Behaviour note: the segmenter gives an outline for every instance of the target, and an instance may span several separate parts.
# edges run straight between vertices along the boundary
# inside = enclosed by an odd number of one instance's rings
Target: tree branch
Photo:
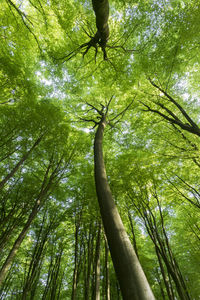
[[[185,118],[191,125],[193,127],[199,129],[198,125],[194,122],[182,107],[178,102],[174,99],[165,91],[157,85],[149,78],[150,83],[161,92],[178,108],[181,113]]]
[[[163,118],[171,123],[172,125],[175,124],[182,128],[184,130],[194,134],[198,136],[200,136],[200,131],[199,127],[194,127],[187,123],[183,123],[181,120],[176,117],[176,119],[172,118],[169,117],[157,110],[153,109],[149,106],[141,101],[140,102],[148,109],[142,111],[150,111],[155,113],[159,115]]]
[[[23,12],[10,0],[6,0],[8,4],[9,5],[13,7],[19,15],[21,17],[22,21],[26,27],[33,36],[36,42],[41,53],[42,53],[42,49],[41,48],[38,40],[35,34],[29,26],[25,21],[24,19],[26,19],[28,22],[29,23],[33,26],[33,23],[31,21],[24,12]]]
[[[129,109],[136,97],[136,95],[134,98],[128,106],[122,111],[109,121],[113,122],[111,121],[113,121],[120,116],[122,116],[122,118],[128,109]]]

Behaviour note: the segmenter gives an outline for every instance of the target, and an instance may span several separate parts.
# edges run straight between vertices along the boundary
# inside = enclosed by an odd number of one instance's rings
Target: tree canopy
[[[103,145],[103,158],[112,197],[138,260],[156,299],[199,299],[200,289],[199,268],[200,232],[200,190],[199,179],[200,157],[199,153],[200,143],[200,50],[199,34],[200,30],[200,2],[193,0],[103,1],[49,0],[1,0],[0,8],[0,200],[0,299],[120,299],[124,296],[114,261],[109,235],[98,204],[99,196],[95,189],[93,147],[96,132],[106,116]]]

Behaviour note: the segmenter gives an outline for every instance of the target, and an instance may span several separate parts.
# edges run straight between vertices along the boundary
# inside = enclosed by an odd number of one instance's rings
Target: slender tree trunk
[[[2,234],[0,238],[0,249],[3,249],[10,238],[11,234],[15,231],[16,227],[17,229],[19,225],[20,227],[21,223],[20,220],[16,220],[15,224],[9,227],[7,225],[7,227],[3,233]]]
[[[60,281],[59,274],[60,276],[61,261],[63,253],[63,249],[62,244],[60,245],[58,249],[57,248],[54,243],[51,253],[50,263],[48,271],[48,275],[43,294],[41,298],[41,299],[46,300],[44,299],[53,300],[58,299],[58,293],[60,293],[59,289],[62,284],[63,274],[62,272],[61,279]],[[55,253],[56,251],[56,255]]]
[[[45,288],[42,296],[42,300],[48,299],[47,298],[47,296],[49,292],[50,288],[51,275],[53,267],[53,254],[51,254],[49,267],[48,270],[48,276],[45,284]]]
[[[39,206],[38,203],[36,203],[33,208],[31,213],[25,225],[15,242],[7,258],[0,271],[0,285],[1,285],[12,263],[14,258],[24,239],[27,233],[32,222],[37,214]],[[41,200],[41,197],[40,199],[37,200]]]
[[[86,248],[87,256],[85,252],[85,278],[84,295],[85,293],[84,298],[85,300],[89,300],[90,298],[90,282],[91,270],[93,258],[93,249],[94,237],[94,233],[92,228],[92,224],[90,224],[89,234],[87,244],[87,250]]]
[[[78,220],[75,219],[75,231],[74,235],[75,241],[74,258],[74,262],[73,279],[72,292],[71,296],[71,300],[75,300],[76,298],[76,292],[78,280],[78,266],[79,268],[78,259],[78,254],[79,234],[79,230],[81,219],[81,215],[75,218],[78,218]]]
[[[158,259],[161,272],[163,279],[166,289],[169,299],[170,300],[174,300],[174,298],[173,294],[171,290],[171,285],[168,284],[167,276],[166,275],[163,264],[162,262],[160,253],[156,245],[155,244],[155,248]]]
[[[139,200],[140,204],[135,203],[134,199],[132,199],[135,208],[143,219],[148,233],[155,246],[156,251],[160,255],[158,258],[162,257],[168,272],[173,280],[175,284],[177,292],[181,300],[191,300],[189,295],[182,275],[177,264],[174,256],[170,247],[166,231],[165,232],[164,221],[159,200],[157,196],[156,191],[154,191],[154,196],[157,201],[158,206],[160,215],[161,227],[161,233],[159,230],[155,216],[149,204],[142,199],[142,195]],[[167,289],[167,292],[171,292],[170,293],[173,298],[172,290]]]
[[[51,161],[50,163],[45,174],[41,189],[30,214],[27,221],[24,226],[21,232],[15,242],[7,257],[7,258],[2,267],[0,271],[0,287],[4,280],[9,269],[17,252],[21,245],[28,231],[31,224],[35,218],[39,210],[39,209],[43,203],[44,199],[48,192],[51,186],[53,178],[54,178],[55,174],[54,175],[56,168],[52,173],[46,186],[45,188],[45,185],[50,167],[51,165]]]
[[[5,297],[7,297],[10,290],[12,286],[12,272],[9,272],[8,276],[7,276],[2,285],[0,289],[0,299],[2,300],[7,298]]]
[[[15,150],[12,149],[11,151],[7,152],[0,160],[0,162],[4,161],[6,159],[10,156],[15,152],[16,152],[17,149],[13,149]]]
[[[160,275],[158,270],[156,270],[156,279],[160,287],[160,291],[162,296],[162,299],[165,300],[166,299],[165,294],[165,292],[163,288],[162,283],[160,279]]]
[[[106,116],[103,115],[98,127],[95,137],[94,146],[94,156],[95,176],[96,190],[102,218],[108,242],[115,271],[117,275],[124,300],[128,300],[132,299],[137,300],[150,300],[155,299],[147,280],[127,234],[113,199],[107,179],[103,156],[102,146],[104,129],[106,125]]]
[[[105,237],[105,290],[106,300],[110,300],[110,282],[109,271],[109,267],[108,256],[109,252],[106,236]]]
[[[128,216],[131,228],[132,238],[133,246],[136,254],[139,260],[139,257],[137,247],[136,239],[134,229],[132,218],[132,217],[130,213],[129,208],[128,211]]]
[[[101,223],[99,223],[99,227],[98,230],[96,243],[95,256],[94,270],[95,276],[95,282],[93,292],[93,300],[100,300],[100,250],[101,232]]]
[[[32,254],[32,258],[29,265],[29,269],[26,277],[23,289],[22,298],[22,300],[25,300],[29,298],[33,299],[34,297],[35,291],[37,287],[38,282],[41,269],[41,267],[43,259],[44,254],[43,256],[45,246],[48,239],[48,235],[51,229],[51,225],[47,225],[46,229],[45,226],[45,221],[46,213],[43,218],[43,221],[39,232],[37,237],[37,241],[35,245],[34,250]]]
[[[42,134],[35,142],[28,152],[24,155],[21,159],[11,171],[0,183],[0,189],[2,189],[6,183],[7,183],[10,178],[14,176],[14,175],[18,170],[20,167],[29,156],[30,154],[34,149],[40,142],[43,136]]]
[[[51,282],[51,293],[50,298],[51,300],[55,300],[57,297],[57,292],[59,285],[59,276],[61,264],[62,254],[63,256],[63,250],[62,245],[60,249],[60,250],[57,256],[56,257],[55,261],[54,270]]]
[[[63,271],[60,277],[60,280],[58,288],[57,298],[58,300],[62,298],[60,296],[61,292],[63,283],[63,280],[65,272]]]
[[[7,258],[0,271],[0,285],[1,285],[9,269],[16,254],[22,242],[25,237],[30,225],[35,217],[37,213],[38,209],[38,205],[35,205],[30,215],[29,216],[28,220],[25,225],[23,229],[16,240]]]

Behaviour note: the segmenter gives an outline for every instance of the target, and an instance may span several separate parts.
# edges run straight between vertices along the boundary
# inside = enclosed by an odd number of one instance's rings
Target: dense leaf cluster
[[[200,228],[199,219],[200,197],[199,175],[200,161],[199,89],[200,69],[199,35],[200,23],[200,7],[198,1],[177,0],[161,1],[110,1],[109,18],[105,23],[109,28],[109,36],[103,44],[107,60],[98,54],[98,47],[93,47],[85,53],[89,41],[99,31],[91,1],[77,1],[3,0],[0,4],[0,215],[0,299],[100,299],[121,299],[120,289],[113,268],[97,204],[93,175],[93,144],[94,134],[93,123],[84,120],[98,120],[92,107],[96,107],[100,111],[112,97],[108,117],[110,123],[105,130],[104,156],[110,187],[129,236],[154,293],[157,299],[199,299],[199,270]],[[118,122],[112,122],[115,118],[123,111]]]

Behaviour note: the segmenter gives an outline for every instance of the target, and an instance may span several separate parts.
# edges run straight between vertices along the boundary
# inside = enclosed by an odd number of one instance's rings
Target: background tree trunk
[[[93,300],[100,300],[100,252],[101,234],[101,223],[99,223],[97,235],[96,240],[95,258],[94,263],[94,281],[93,296]]]
[[[15,242],[2,267],[0,271],[0,285],[1,285],[6,276],[9,269],[13,261],[15,256],[23,241],[29,229],[31,224],[35,218],[38,212],[40,207],[41,207],[48,192],[51,187],[53,179],[54,179],[55,173],[60,163],[60,161],[54,170],[51,174],[51,175],[47,182],[47,178],[51,165],[51,161],[50,161],[45,174],[41,189],[30,214],[29,215],[28,219],[25,224],[23,228],[15,241]]]

